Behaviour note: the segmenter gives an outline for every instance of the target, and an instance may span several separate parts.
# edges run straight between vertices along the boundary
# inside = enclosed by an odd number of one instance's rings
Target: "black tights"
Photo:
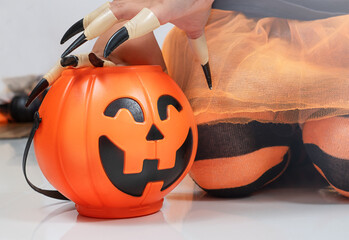
[[[300,130],[297,124],[283,124],[261,123],[254,121],[247,124],[220,123],[210,124],[203,124],[198,126],[199,142],[197,155],[190,174],[196,183],[211,195],[222,197],[239,197],[249,195],[279,177],[287,167],[290,159],[290,155],[297,155],[290,152],[290,147],[297,139],[297,134]],[[307,153],[317,169],[338,192],[349,197],[349,160],[349,152],[346,156],[346,143],[342,141],[332,141],[328,143],[323,141],[329,140],[329,136],[334,136],[330,139],[338,139],[338,131],[344,133],[339,137],[349,136],[349,118],[338,117],[325,120],[314,121],[305,123],[303,129],[303,137]],[[324,144],[340,145],[344,150],[338,156],[338,146],[331,147],[334,152],[322,148]],[[344,126],[348,126],[346,135]],[[325,131],[319,135],[319,131]]]

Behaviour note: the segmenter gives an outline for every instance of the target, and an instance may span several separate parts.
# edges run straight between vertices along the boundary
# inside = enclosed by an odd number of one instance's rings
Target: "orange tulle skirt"
[[[191,50],[185,33],[178,28],[174,28],[167,37],[163,46],[163,52],[169,74],[175,80],[185,93],[193,108],[198,124],[222,121],[238,123],[244,123],[254,120],[262,122],[287,123],[301,123],[308,120],[325,118],[349,114],[349,14],[325,19],[310,21],[302,21],[273,18],[251,19],[238,12],[218,10],[213,9],[205,30],[209,51],[213,86],[213,90],[208,89],[200,64],[195,58]]]

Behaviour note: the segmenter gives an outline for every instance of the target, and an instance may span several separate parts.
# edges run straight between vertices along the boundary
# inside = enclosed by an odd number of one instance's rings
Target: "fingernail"
[[[74,55],[70,55],[70,56],[65,57],[61,59],[60,63],[62,67],[65,67],[70,66],[75,67],[77,66],[79,61],[78,57]]]
[[[62,55],[61,58],[64,58],[65,57],[77,48],[83,44],[87,41],[85,34],[84,33],[82,34],[68,47]]]
[[[65,33],[60,42],[60,44],[63,44],[68,40],[80,32],[84,31],[83,20],[84,19],[81,19],[71,26]]]
[[[208,61],[205,65],[201,65],[203,69],[207,83],[210,90],[212,90],[212,84],[211,75],[209,63]]]
[[[89,55],[88,54],[89,60],[93,66],[98,67],[103,67],[104,65],[104,61],[96,56],[96,54],[92,53],[91,53]]]
[[[33,102],[35,98],[41,94],[49,85],[49,82],[44,78],[42,78],[32,91],[29,96],[27,101],[25,105],[25,107],[27,107]]]
[[[109,40],[104,50],[104,56],[105,58],[109,56],[116,48],[124,42],[129,39],[129,35],[128,31],[126,27],[123,27],[117,31]]]

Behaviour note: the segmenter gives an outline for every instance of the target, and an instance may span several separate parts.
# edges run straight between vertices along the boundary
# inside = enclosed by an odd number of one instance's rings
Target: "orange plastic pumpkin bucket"
[[[101,218],[120,218],[147,215],[158,211],[162,207],[163,197],[171,191],[187,174],[194,160],[197,147],[197,129],[191,108],[185,96],[175,82],[157,66],[132,66],[128,67],[118,67],[67,69],[48,92],[39,110],[41,122],[34,136],[34,149],[40,168],[50,183],[65,196],[76,203],[76,209],[82,215]]]

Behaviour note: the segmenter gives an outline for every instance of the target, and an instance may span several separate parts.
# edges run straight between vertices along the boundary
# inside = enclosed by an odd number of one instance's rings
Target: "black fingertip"
[[[70,66],[75,67],[77,66],[79,61],[78,57],[74,55],[70,55],[70,56],[65,57],[61,59],[60,63],[62,67],[65,67]]]
[[[109,40],[104,50],[104,56],[105,58],[109,56],[116,48],[124,42],[129,39],[129,35],[128,31],[126,27],[123,27],[117,31]]]
[[[28,107],[34,100],[37,97],[49,86],[49,82],[44,78],[42,78],[32,91],[29,96],[25,105],[25,107]]]
[[[209,89],[212,90],[212,86],[211,73],[209,63],[208,61],[205,65],[202,65],[202,66],[205,76]]]
[[[61,58],[64,58],[65,57],[77,48],[83,44],[87,41],[85,34],[84,33],[82,34],[68,47],[62,55]]]
[[[104,65],[104,61],[98,57],[97,56],[97,55],[91,52],[88,56],[89,58],[90,63],[95,67],[103,67]]]
[[[68,40],[80,32],[84,31],[83,20],[84,19],[81,19],[71,26],[65,33],[60,42],[60,44],[63,44]]]

